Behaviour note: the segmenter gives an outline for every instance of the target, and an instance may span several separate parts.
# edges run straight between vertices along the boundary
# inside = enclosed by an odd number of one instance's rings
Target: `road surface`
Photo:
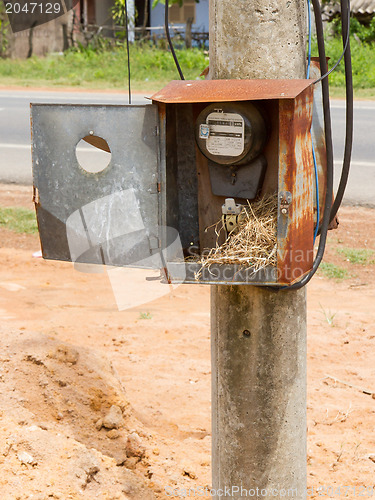
[[[32,183],[30,141],[30,102],[68,103],[119,104],[127,104],[127,94],[90,93],[80,92],[32,91],[33,90],[11,91],[0,90],[0,182],[30,185]],[[344,200],[346,204],[357,204],[375,207],[375,165],[373,135],[375,116],[375,101],[356,101],[355,106],[355,124],[352,168],[347,190]],[[344,145],[345,129],[345,101],[333,100],[331,108],[332,112],[335,166],[335,185],[339,179]],[[137,104],[149,102],[139,95],[133,95],[133,102]],[[92,159],[89,146],[85,146],[80,152]]]

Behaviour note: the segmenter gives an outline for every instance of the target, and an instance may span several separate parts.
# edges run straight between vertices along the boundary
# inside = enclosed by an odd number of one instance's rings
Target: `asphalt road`
[[[74,92],[24,91],[8,91],[0,90],[0,182],[32,185],[30,118],[30,103],[60,103],[83,104],[128,104],[127,94],[117,94]],[[147,103],[146,99],[139,95],[133,95],[133,104]],[[80,151],[90,156],[91,147],[87,145]],[[96,161],[95,149],[92,158]]]
[[[31,166],[30,135],[30,103],[58,103],[127,104],[127,94],[84,93],[37,91],[26,90],[18,91],[1,91],[0,93],[0,182],[24,184],[28,185],[32,183]],[[352,169],[344,202],[348,204],[357,204],[375,207],[375,172],[374,143],[375,101],[356,101],[355,106],[355,124]],[[345,136],[345,101],[334,100],[331,107],[333,126],[335,169],[335,184],[339,180]],[[93,155],[89,146],[83,146],[80,153],[91,159]],[[133,102],[137,104],[149,102],[140,95],[133,95]]]

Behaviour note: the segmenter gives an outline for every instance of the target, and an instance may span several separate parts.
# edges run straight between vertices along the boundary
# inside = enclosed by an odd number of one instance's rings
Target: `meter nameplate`
[[[206,145],[208,152],[214,155],[237,157],[243,153],[244,149],[244,145],[245,125],[243,117],[239,114],[235,113],[224,113],[219,111],[210,113],[207,117],[206,122],[209,127],[209,132]]]

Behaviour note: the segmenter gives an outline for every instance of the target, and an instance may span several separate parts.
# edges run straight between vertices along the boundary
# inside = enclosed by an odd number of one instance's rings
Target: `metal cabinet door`
[[[157,107],[153,105],[131,106],[101,105],[72,105],[34,104],[32,108],[32,147],[35,200],[43,257],[49,259],[118,266],[154,267],[152,256],[157,252],[159,245],[158,224],[159,203],[158,194],[158,168],[159,148]],[[76,149],[79,142],[87,136],[105,139],[111,152],[111,158],[107,168],[97,173],[91,173],[81,167],[77,158]]]

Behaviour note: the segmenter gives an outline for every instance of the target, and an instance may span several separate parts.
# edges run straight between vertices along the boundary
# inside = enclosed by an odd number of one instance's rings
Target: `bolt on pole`
[[[295,291],[277,291],[245,285],[241,286],[212,286],[211,300],[212,360],[212,486],[218,498],[230,498],[235,500],[250,496],[254,498],[291,498],[302,500],[306,499],[306,293],[304,289]],[[305,78],[306,66],[306,0],[298,0],[278,2],[259,0],[210,0],[210,66],[209,75],[210,79],[267,78]]]

